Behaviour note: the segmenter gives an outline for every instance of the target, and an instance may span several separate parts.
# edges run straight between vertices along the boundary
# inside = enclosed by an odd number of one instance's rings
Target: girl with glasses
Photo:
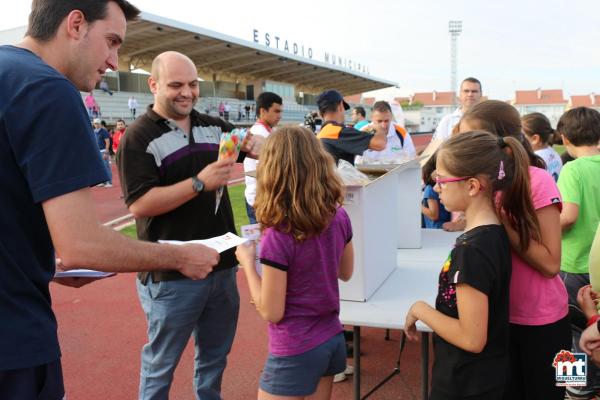
[[[509,288],[511,269],[510,240],[501,220],[505,217],[518,233],[519,246],[527,248],[532,238],[540,238],[539,227],[529,195],[528,156],[519,141],[511,137],[500,139],[488,132],[472,131],[454,137],[441,145],[437,155],[436,170],[433,175],[441,201],[449,211],[463,211],[466,218],[466,230],[457,240],[441,270],[435,308],[422,301],[414,303],[406,316],[405,333],[409,339],[417,339],[415,322],[419,319],[434,331],[434,359],[430,400],[449,399],[502,399],[508,378],[509,367]]]

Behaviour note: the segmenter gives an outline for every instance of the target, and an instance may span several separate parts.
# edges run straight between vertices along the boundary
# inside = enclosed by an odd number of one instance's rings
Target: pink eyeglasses
[[[436,184],[440,186],[440,189],[444,187],[446,183],[456,182],[468,180],[469,179],[473,177],[450,177],[444,178],[439,175],[435,170],[431,175]]]

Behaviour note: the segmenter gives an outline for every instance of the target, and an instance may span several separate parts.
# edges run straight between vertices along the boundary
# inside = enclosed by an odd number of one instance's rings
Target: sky
[[[147,12],[215,31],[253,42],[253,29],[258,30],[260,43],[264,44],[264,33],[313,48],[313,60],[323,61],[325,52],[332,53],[368,66],[369,75],[399,83],[400,94],[427,91],[446,91],[450,89],[450,37],[448,31],[448,20],[462,20],[463,31],[458,39],[457,80],[471,75],[481,80],[485,96],[505,100],[514,98],[514,90],[563,89],[565,96],[600,92],[600,2],[596,0],[548,0],[542,1],[520,0],[486,1],[460,0],[448,1],[438,0],[416,1],[383,0],[367,1],[363,0],[245,1],[240,0],[216,1],[188,0],[132,0],[133,4]],[[0,30],[26,25],[30,6],[30,0],[19,0],[4,6],[0,18]]]

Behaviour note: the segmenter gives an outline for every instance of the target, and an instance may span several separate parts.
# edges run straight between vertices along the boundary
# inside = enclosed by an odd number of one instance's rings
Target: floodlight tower
[[[457,85],[457,41],[458,37],[462,31],[462,21],[452,20],[449,23],[449,31],[451,39],[451,84],[450,91],[456,93]],[[453,96],[453,105],[456,101],[456,96]]]

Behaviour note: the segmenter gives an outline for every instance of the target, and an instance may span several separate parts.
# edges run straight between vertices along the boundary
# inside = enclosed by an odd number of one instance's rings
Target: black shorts
[[[5,400],[62,400],[65,395],[61,364],[60,359],[53,362],[39,366],[13,370],[0,371],[0,399]]]

